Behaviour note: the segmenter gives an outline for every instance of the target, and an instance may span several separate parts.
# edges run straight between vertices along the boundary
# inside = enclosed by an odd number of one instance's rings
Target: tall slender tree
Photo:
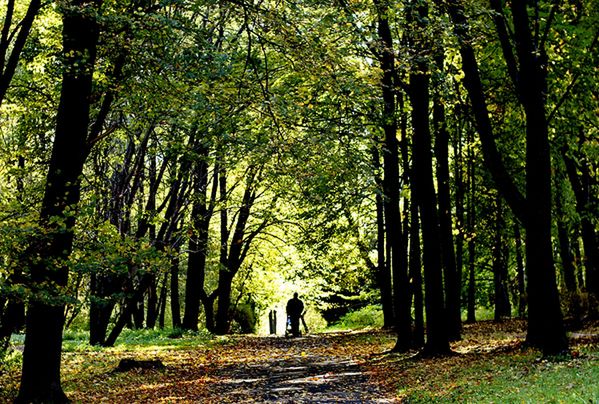
[[[450,352],[449,339],[447,328],[444,299],[442,266],[440,245],[441,241],[433,173],[432,144],[429,116],[430,91],[429,86],[429,69],[427,59],[421,55],[417,55],[412,63],[409,80],[409,93],[412,110],[412,126],[414,131],[412,144],[413,154],[413,177],[415,197],[419,207],[422,231],[425,297],[426,327],[426,341],[423,352],[427,355],[442,355]],[[413,24],[416,29],[411,33],[411,42],[415,44],[417,51],[422,52],[428,48],[425,31],[428,8],[426,1],[414,0],[407,8],[407,20]]]
[[[386,229],[386,241],[390,248],[390,254],[387,258],[392,270],[393,277],[395,309],[394,313],[398,338],[394,350],[403,351],[410,349],[412,345],[410,303],[410,296],[406,261],[405,256],[399,201],[400,197],[399,188],[400,175],[399,170],[399,153],[397,135],[396,104],[395,59],[392,34],[389,22],[389,4],[384,0],[380,1],[376,0],[375,4],[377,15],[379,47],[377,52],[382,73],[381,87],[383,98],[383,123],[384,139],[383,164],[384,176],[383,180],[385,221]]]

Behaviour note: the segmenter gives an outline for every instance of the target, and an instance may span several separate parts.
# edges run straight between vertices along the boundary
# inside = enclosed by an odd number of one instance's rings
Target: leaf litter
[[[161,347],[157,350],[132,348],[69,352],[63,354],[63,388],[72,402],[89,403],[189,403],[266,402],[289,403],[337,402],[352,403],[388,403],[413,401],[414,397],[422,396],[434,401],[447,401],[493,381],[498,367],[505,366],[512,370],[514,381],[535,375],[547,368],[569,367],[578,368],[584,359],[597,364],[597,338],[572,338],[574,359],[560,363],[538,361],[538,354],[523,347],[525,323],[517,319],[501,323],[483,322],[465,326],[463,340],[451,344],[453,351],[459,354],[443,358],[417,358],[416,351],[400,354],[389,353],[395,343],[395,334],[389,331],[375,330],[316,334],[294,339],[279,337],[236,336],[220,337],[208,344],[200,344],[194,347]],[[133,357],[139,360],[161,360],[167,368],[161,370],[137,369],[118,373],[114,371],[121,359]],[[0,401],[13,401],[18,385],[17,371],[3,376],[5,390],[0,396]],[[565,389],[576,390],[576,383],[565,383]],[[592,347],[591,354],[584,354],[585,347]]]

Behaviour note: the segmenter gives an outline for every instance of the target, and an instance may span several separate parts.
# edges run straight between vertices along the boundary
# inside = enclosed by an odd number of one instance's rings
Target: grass
[[[449,357],[429,359],[415,359],[409,355],[386,355],[368,364],[382,383],[404,402],[413,403],[582,403],[599,403],[599,338],[595,337],[584,341],[571,340],[573,357],[544,360],[538,350],[523,348],[522,344],[525,322],[513,320],[502,323],[482,322],[465,326],[463,340],[451,346],[457,354]]]
[[[380,305],[368,305],[358,310],[350,312],[341,317],[341,320],[326,329],[329,331],[352,330],[370,328],[381,328],[383,325],[383,313]]]
[[[450,402],[507,403],[599,403],[599,353],[596,348],[586,356],[579,359],[560,362],[536,361],[537,352],[527,352],[514,354],[488,355],[466,355],[461,358],[456,358],[445,364],[440,373],[431,371],[431,366],[424,365],[424,371],[412,369],[413,376],[417,374],[422,380],[420,384],[399,385],[398,393],[409,402],[414,403]]]

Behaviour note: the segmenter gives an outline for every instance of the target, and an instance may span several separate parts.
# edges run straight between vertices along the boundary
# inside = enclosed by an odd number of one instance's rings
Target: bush
[[[233,313],[233,322],[231,326],[232,332],[237,333],[248,334],[256,332],[256,328],[257,320],[256,315],[254,309],[251,304],[248,303],[238,304]]]
[[[358,310],[350,312],[340,318],[339,322],[334,324],[332,328],[339,329],[349,329],[372,328],[379,328],[383,326],[384,322],[382,309],[380,305],[368,305]]]
[[[20,368],[22,364],[22,353],[18,350],[14,349],[10,346],[5,349],[0,351],[0,375],[6,372],[13,371]]]

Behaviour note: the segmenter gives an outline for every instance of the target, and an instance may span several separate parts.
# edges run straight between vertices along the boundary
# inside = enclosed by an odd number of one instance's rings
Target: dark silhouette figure
[[[270,310],[269,315],[269,330],[272,335],[276,334],[277,313],[276,311],[277,310]]]
[[[295,338],[301,336],[300,329],[299,330],[300,319],[303,313],[304,309],[304,305],[302,301],[298,297],[298,292],[294,293],[294,297],[287,302],[286,311],[288,317],[290,321],[292,334]]]

